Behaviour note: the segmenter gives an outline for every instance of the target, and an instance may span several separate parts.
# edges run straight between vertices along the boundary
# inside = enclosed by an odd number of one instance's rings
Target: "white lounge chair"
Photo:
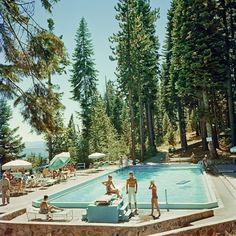
[[[27,217],[28,221],[32,221],[32,220],[36,221],[39,220],[48,221],[50,217],[50,221],[71,221],[73,218],[73,211],[71,210],[56,211],[56,212],[45,214],[39,213],[39,209],[37,208],[30,208],[26,210]]]

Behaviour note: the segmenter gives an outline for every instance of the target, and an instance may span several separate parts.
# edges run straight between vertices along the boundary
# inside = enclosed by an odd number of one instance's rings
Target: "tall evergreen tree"
[[[140,156],[143,160],[146,150],[146,133],[148,133],[149,141],[149,145],[151,149],[155,150],[154,134],[153,130],[153,108],[154,110],[153,101],[156,97],[157,79],[158,57],[157,48],[158,50],[158,41],[155,35],[155,29],[154,24],[158,15],[156,11],[151,11],[148,1],[130,0],[126,1],[120,0],[116,7],[117,13],[116,19],[119,21],[120,31],[111,37],[111,41],[116,44],[113,51],[118,63],[117,70],[118,80],[121,89],[127,100],[130,111],[131,133],[131,158],[133,159],[133,163],[135,164],[136,154],[136,145],[140,150]]]
[[[176,85],[179,96],[192,96],[198,99],[201,104],[201,111],[200,118],[206,122],[206,126],[207,136],[213,138],[213,132],[212,127],[213,119],[213,115],[211,107],[212,101],[210,94],[214,93],[217,87],[222,84],[222,78],[226,77],[225,44],[222,28],[222,19],[218,15],[217,5],[215,1],[207,0],[202,1],[198,0],[195,0],[190,3],[182,0],[178,0],[174,16],[174,27],[172,35],[173,39],[173,49],[172,66],[173,76],[177,76],[177,80]],[[210,158],[217,158],[217,152],[213,140],[209,140],[208,145],[210,153]]]
[[[123,133],[122,124],[122,118],[123,106],[125,106],[123,99],[119,93],[118,90],[112,81],[108,81],[107,83],[106,81],[106,90],[104,98],[104,100],[106,108],[106,112],[107,114],[110,118],[114,127],[115,127],[117,133],[120,135]]]
[[[9,161],[25,156],[21,154],[25,146],[22,142],[22,138],[17,134],[16,133],[18,129],[19,128],[15,128],[11,129],[10,126],[9,122],[11,118],[12,114],[10,107],[4,99],[0,99],[0,160],[1,164],[3,164]]]
[[[144,65],[143,77],[142,81],[143,87],[142,91],[143,95],[143,101],[145,110],[146,120],[147,129],[146,130],[149,144],[148,148],[152,154],[156,154],[156,148],[154,130],[154,124],[155,102],[157,98],[158,86],[159,62],[159,41],[156,35],[156,22],[159,17],[159,9],[152,10],[150,5],[150,1],[144,0],[139,0],[139,12],[145,33],[149,42],[145,46],[149,48],[144,51],[143,59],[142,62]]]
[[[79,102],[81,109],[80,114],[82,121],[82,134],[84,146],[84,155],[88,157],[89,151],[90,128],[91,126],[91,118],[93,111],[93,107],[97,91],[96,85],[97,81],[97,72],[95,68],[93,49],[90,32],[89,34],[87,23],[83,17],[80,22],[79,27],[77,31],[75,40],[76,42],[75,50],[73,56],[73,66],[72,75],[70,81],[72,85],[72,91],[74,100]]]
[[[105,109],[104,103],[100,96],[98,95],[96,103],[93,114],[91,118],[92,122],[91,123],[91,133],[90,144],[91,152],[100,152],[105,153],[111,157],[115,157],[119,156],[119,154],[115,152],[117,151],[118,141],[116,132],[112,124],[110,119],[107,115]]]
[[[77,149],[79,138],[79,131],[76,130],[76,126],[74,121],[74,117],[73,114],[72,114],[69,121],[66,132],[66,141],[67,151],[69,151],[73,159],[77,159]]]

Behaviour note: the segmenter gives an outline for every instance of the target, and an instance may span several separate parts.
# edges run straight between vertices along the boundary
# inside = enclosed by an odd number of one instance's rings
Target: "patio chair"
[[[37,208],[28,208],[26,211],[28,221],[66,221],[68,222],[72,220],[73,218],[73,212],[72,210],[68,210],[58,211],[46,214],[39,213],[39,209]]]

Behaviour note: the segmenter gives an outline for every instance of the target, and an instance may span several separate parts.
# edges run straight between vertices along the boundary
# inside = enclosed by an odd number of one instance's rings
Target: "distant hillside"
[[[23,153],[27,155],[27,156],[33,153],[34,154],[40,155],[44,157],[47,157],[48,153],[47,154],[45,142],[41,141],[36,141],[34,142],[25,142],[25,150],[24,148]]]

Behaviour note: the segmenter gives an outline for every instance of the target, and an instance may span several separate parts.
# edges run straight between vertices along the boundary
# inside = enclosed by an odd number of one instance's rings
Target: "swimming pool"
[[[115,185],[121,185],[125,186],[125,182],[129,171],[133,171],[138,181],[138,189],[137,200],[139,208],[150,208],[151,191],[148,189],[150,180],[154,180],[157,184],[158,190],[159,203],[161,208],[188,209],[200,209],[217,207],[218,205],[215,196],[208,183],[206,176],[199,165],[187,164],[160,164],[158,165],[130,166],[110,173],[113,177],[113,181]],[[60,207],[87,207],[87,206],[105,193],[105,187],[100,183],[107,179],[107,175],[104,175],[62,191],[49,196],[50,202]],[[34,206],[38,206],[40,201],[40,200],[32,202]],[[123,191],[122,193],[125,199],[126,199],[125,187],[123,187]]]

